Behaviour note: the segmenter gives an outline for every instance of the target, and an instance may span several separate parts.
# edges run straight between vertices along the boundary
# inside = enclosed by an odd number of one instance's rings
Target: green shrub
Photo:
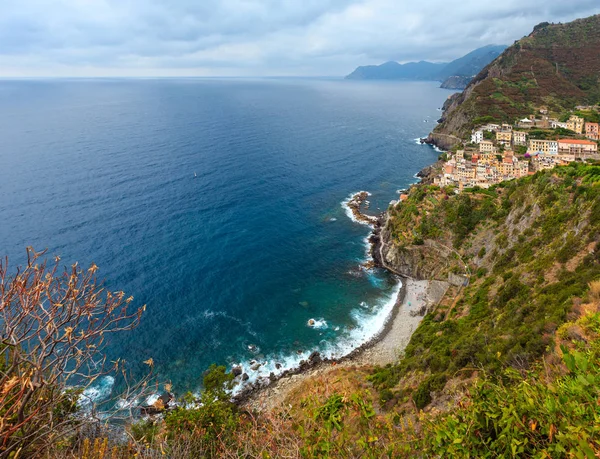
[[[432,400],[430,392],[430,387],[427,381],[421,383],[417,389],[413,394],[412,399],[415,404],[416,408],[420,410],[426,407]]]
[[[512,457],[593,458],[600,447],[600,432],[597,427],[600,417],[597,401],[600,396],[600,357],[597,340],[590,351],[573,351],[563,348],[565,362],[569,373],[548,384],[545,369],[531,372],[524,377],[514,370],[506,370],[501,380],[485,377],[471,389],[468,404],[459,409],[424,419],[421,446],[424,457]]]
[[[160,424],[152,420],[140,420],[130,425],[131,434],[134,440],[141,443],[145,443],[150,445],[154,443],[155,439],[158,434],[160,430]]]

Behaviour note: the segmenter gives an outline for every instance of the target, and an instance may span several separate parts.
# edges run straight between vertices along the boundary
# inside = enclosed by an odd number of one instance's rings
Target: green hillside
[[[600,277],[600,252],[597,248],[600,237],[600,166],[573,165],[538,174],[516,181],[503,183],[488,190],[471,189],[457,196],[434,186],[421,186],[413,188],[408,200],[390,210],[390,217],[386,229],[394,247],[389,251],[430,250],[428,240],[454,247],[458,256],[448,264],[447,272],[437,274],[441,279],[450,272],[465,273],[464,262],[471,280],[454,302],[438,309],[426,317],[411,339],[404,358],[400,363],[377,374],[373,379],[380,388],[393,388],[406,375],[417,371],[429,375],[423,384],[443,387],[443,383],[459,374],[463,377],[478,369],[497,374],[507,367],[527,369],[548,350],[555,332],[567,319],[577,301],[585,295],[588,283]],[[425,406],[426,397],[418,403]]]
[[[68,447],[71,457],[117,458],[134,456],[147,458],[222,457],[367,457],[486,457],[593,458],[600,454],[600,255],[600,165],[574,165],[543,172],[487,190],[467,190],[460,195],[433,186],[419,185],[412,188],[407,200],[390,208],[384,236],[394,251],[425,250],[433,242],[451,246],[456,251],[444,272],[437,271],[438,278],[457,273],[470,273],[469,286],[452,291],[450,297],[425,317],[398,363],[384,368],[333,368],[316,374],[288,395],[285,404],[275,411],[253,413],[232,405],[223,390],[232,378],[223,367],[213,367],[205,378],[207,388],[196,405],[191,394],[181,402],[188,403],[162,416],[128,426],[131,438],[127,445],[116,446],[109,455],[103,443],[80,442]]]
[[[555,113],[560,113],[579,104],[596,104],[600,102],[600,14],[565,24],[538,24],[530,35],[516,42],[477,75],[463,93],[455,96],[445,112],[441,122],[431,135],[441,146],[448,147],[453,143],[444,141],[448,136],[463,137],[477,124],[477,120],[491,117],[496,120],[512,123],[516,120],[537,112],[541,106]]]

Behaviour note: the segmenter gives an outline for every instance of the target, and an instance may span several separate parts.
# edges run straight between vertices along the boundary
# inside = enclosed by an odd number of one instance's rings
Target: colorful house
[[[584,119],[575,115],[571,115],[571,116],[567,122],[567,129],[568,129],[575,132],[579,134],[583,134],[584,124]]]
[[[597,156],[598,150],[598,143],[589,140],[569,139],[560,139],[558,142],[559,149],[558,154],[565,157],[572,157],[575,159],[585,159]]]
[[[548,155],[558,154],[558,141],[554,140],[546,140],[530,139],[529,141],[528,152],[533,153],[540,153]]]
[[[513,131],[512,133],[513,145],[518,145],[525,146],[527,143],[527,135],[525,132],[521,131]]]
[[[595,123],[587,122],[585,124],[585,134],[588,139],[595,140],[597,141],[600,140],[599,133],[599,123]]]

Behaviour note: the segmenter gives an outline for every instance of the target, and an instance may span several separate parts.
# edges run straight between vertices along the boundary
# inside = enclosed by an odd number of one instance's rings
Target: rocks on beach
[[[233,368],[232,366],[231,372],[235,378],[239,376],[242,375],[243,371],[241,366],[234,366]]]
[[[176,408],[175,397],[172,393],[167,391],[162,394],[157,398],[155,402],[150,405],[145,405],[140,407],[142,415],[147,416],[152,416],[157,415],[169,410]]]

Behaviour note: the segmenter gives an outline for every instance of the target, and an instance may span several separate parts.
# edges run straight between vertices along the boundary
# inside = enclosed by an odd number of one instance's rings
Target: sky
[[[243,0],[0,0],[0,77],[82,76],[343,76],[359,65],[379,64],[389,60],[403,62],[423,60],[442,62],[457,58],[478,47],[490,44],[510,44],[529,33],[539,22],[563,22],[600,13],[600,0]]]

